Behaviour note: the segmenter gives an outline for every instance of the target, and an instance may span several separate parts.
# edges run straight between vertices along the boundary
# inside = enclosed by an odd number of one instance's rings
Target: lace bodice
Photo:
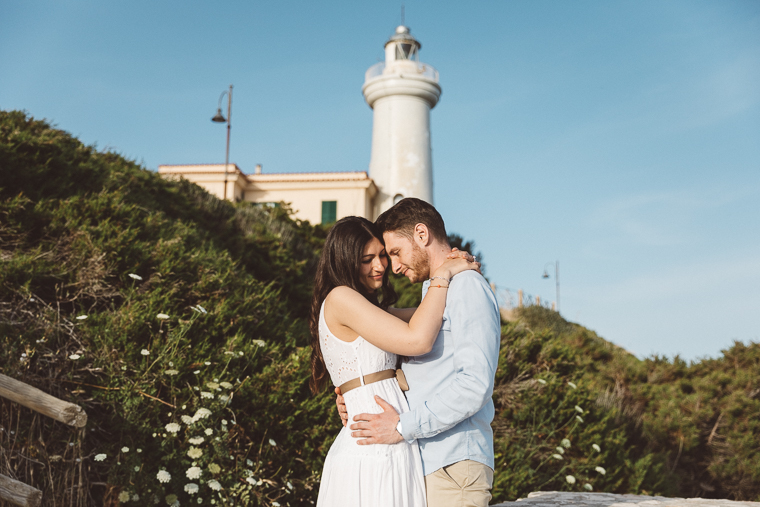
[[[388,369],[396,369],[397,354],[386,352],[366,341],[360,336],[352,342],[346,342],[339,339],[332,334],[328,328],[324,316],[324,301],[320,310],[319,323],[319,339],[321,351],[333,384],[339,386],[346,382],[355,378]]]

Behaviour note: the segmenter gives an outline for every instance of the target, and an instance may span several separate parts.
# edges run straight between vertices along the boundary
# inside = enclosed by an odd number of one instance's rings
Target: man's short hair
[[[375,222],[376,226],[383,232],[393,232],[412,240],[415,226],[420,223],[426,225],[431,236],[442,243],[448,244],[448,239],[442,217],[432,205],[422,200],[415,198],[404,198],[380,215]]]

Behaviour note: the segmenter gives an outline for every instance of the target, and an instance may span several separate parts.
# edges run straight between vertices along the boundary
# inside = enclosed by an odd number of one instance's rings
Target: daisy
[[[575,477],[571,475],[567,475],[566,478],[567,483],[571,484],[571,485],[576,483],[576,479]]]

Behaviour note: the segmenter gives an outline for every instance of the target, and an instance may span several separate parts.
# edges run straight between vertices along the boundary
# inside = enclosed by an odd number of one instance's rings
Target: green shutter
[[[327,224],[333,223],[336,221],[337,201],[322,201],[322,217],[321,224]]]

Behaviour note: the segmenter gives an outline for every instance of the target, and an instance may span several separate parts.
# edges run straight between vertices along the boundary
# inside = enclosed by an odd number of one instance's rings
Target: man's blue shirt
[[[456,275],[450,283],[442,325],[431,352],[424,355],[412,357],[401,365],[411,389],[406,392],[411,411],[399,415],[405,440],[418,439],[422,459],[424,474],[428,475],[445,466],[464,460],[473,460],[494,468],[493,434],[490,424],[495,416],[492,396],[500,342],[500,321],[498,305],[492,291],[483,277],[475,271],[466,271]],[[430,281],[423,283],[423,298],[428,292]]]

